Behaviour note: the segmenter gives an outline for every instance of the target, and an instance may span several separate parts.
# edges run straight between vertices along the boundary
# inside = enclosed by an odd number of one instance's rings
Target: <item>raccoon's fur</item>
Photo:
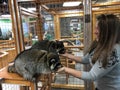
[[[25,78],[26,80],[35,81],[37,77],[38,76],[43,73],[47,74],[48,73],[54,72],[58,70],[58,68],[62,67],[61,63],[60,62],[59,55],[57,53],[45,51],[46,50],[31,49],[27,49],[29,50],[25,50],[19,54],[17,56],[14,61],[14,64],[8,67],[8,72],[17,73]]]

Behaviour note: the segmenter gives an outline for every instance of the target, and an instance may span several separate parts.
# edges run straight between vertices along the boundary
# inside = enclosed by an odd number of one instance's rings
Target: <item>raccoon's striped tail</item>
[[[11,73],[16,73],[17,72],[14,65],[15,64],[8,66],[8,72]]]

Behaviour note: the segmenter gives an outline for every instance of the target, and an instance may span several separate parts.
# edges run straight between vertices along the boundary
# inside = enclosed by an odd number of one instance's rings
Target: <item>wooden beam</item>
[[[70,2],[81,1],[83,0],[39,0],[39,2],[37,3],[44,4],[53,4],[57,3]]]
[[[101,8],[98,10],[93,10],[93,13],[98,13],[96,14],[100,13],[104,13],[102,12],[106,13],[111,12],[112,13],[119,12],[120,14],[120,8],[116,7],[112,8],[113,7],[109,8]]]
[[[60,19],[60,17],[70,17],[79,16],[83,16],[84,12],[83,14],[83,10],[82,12],[80,11],[76,11],[78,12],[57,12],[57,16],[58,14]]]
[[[17,0],[17,2],[36,2],[36,0]]]
[[[71,89],[75,89],[84,90],[84,85],[80,84],[82,85],[78,85],[68,84],[56,84],[52,83],[51,85],[53,88],[57,88],[61,89],[59,88]]]
[[[43,8],[48,11],[49,9],[46,5],[42,5]]]
[[[56,12],[52,10],[48,10],[50,9],[45,5],[41,5],[42,9],[53,15],[57,13]]]
[[[49,11],[57,11],[70,10],[74,10],[79,9],[79,10],[83,8],[83,6],[77,6],[73,7],[64,7],[54,8],[50,8]]]
[[[24,40],[23,31],[22,20],[19,9],[18,4],[16,0],[9,0],[9,3],[8,1],[10,8],[10,12],[12,19],[12,26],[14,34],[15,40],[16,44],[15,42],[17,54],[24,50],[25,49],[24,44]]]
[[[55,39],[58,40],[60,39],[60,21],[58,20],[60,20],[58,16],[58,14],[54,15],[54,23],[55,27],[54,25],[55,30],[54,28],[55,35]]]
[[[96,4],[93,4],[92,7],[98,7],[107,6],[120,5],[120,2],[112,2],[108,1],[110,2]]]
[[[43,40],[43,32],[42,34],[43,30],[42,26],[43,24],[43,19],[41,13],[41,7],[37,2],[36,6],[36,10],[38,13],[37,23],[36,26],[37,24],[36,33],[37,35],[39,40]],[[37,1],[38,1],[39,0],[37,0]]]

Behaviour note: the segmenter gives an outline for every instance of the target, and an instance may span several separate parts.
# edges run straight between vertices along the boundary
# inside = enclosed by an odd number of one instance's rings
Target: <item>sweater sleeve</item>
[[[81,58],[81,63],[84,64],[89,64],[90,63],[89,60],[90,56],[91,55],[87,54],[85,56]]]
[[[109,61],[106,67],[107,68],[104,68],[102,67],[100,62],[98,61],[97,60],[95,64],[94,64],[89,72],[83,71],[81,71],[82,74],[81,79],[86,80],[88,80],[93,81],[100,78],[101,77],[105,75],[109,72],[119,63],[120,63],[118,56],[115,56],[118,54],[115,54],[115,51],[113,51],[108,59],[109,59]]]

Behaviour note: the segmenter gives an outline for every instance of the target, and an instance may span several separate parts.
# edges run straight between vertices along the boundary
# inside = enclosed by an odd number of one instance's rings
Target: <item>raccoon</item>
[[[62,64],[60,62],[59,55],[57,53],[45,51],[46,50],[31,49],[27,49],[29,50],[25,50],[21,52],[21,53],[17,55],[14,61],[14,64],[9,66],[8,67],[8,72],[13,73],[17,73],[27,80],[32,81],[36,81],[37,77],[41,75],[42,74],[47,74],[52,72],[56,72],[58,69],[62,67]]]
[[[46,40],[42,40],[37,42],[30,48],[32,49],[45,50],[51,52],[57,52],[59,54],[63,54],[67,51],[66,50],[62,41],[57,41],[59,40],[53,41]]]

